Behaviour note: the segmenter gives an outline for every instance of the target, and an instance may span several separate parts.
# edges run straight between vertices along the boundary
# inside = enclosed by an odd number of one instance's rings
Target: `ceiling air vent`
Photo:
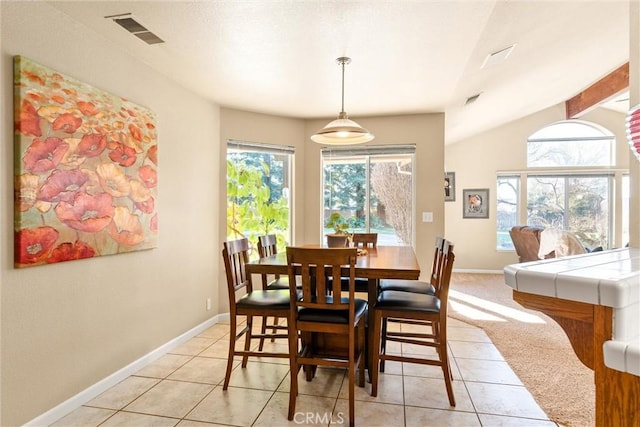
[[[162,39],[150,31],[143,25],[130,13],[107,16],[104,18],[110,19],[128,31],[148,44],[153,45],[151,44],[165,43]]]
[[[479,94],[476,94],[467,98],[464,104],[464,105],[468,105],[473,103],[478,99],[481,94],[482,93],[477,93]]]
[[[510,46],[489,54],[485,59],[481,67],[482,69],[490,66],[498,64],[506,60],[512,52],[516,44]]]

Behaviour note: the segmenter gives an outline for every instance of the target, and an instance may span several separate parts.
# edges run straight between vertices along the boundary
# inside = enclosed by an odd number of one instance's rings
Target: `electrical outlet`
[[[206,301],[206,309],[207,311],[211,310],[211,298],[207,298]]]

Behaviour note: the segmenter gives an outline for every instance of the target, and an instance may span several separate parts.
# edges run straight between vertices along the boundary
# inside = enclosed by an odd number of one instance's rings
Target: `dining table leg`
[[[366,365],[368,373],[368,380],[371,384],[371,375],[373,367],[373,351],[379,351],[373,348],[373,343],[376,342],[373,335],[374,333],[374,312],[373,308],[377,300],[378,292],[378,279],[374,278],[368,278],[368,312],[366,340],[366,344],[367,354]]]

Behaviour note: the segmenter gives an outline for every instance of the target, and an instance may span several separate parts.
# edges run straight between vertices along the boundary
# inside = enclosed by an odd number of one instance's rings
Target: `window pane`
[[[323,186],[324,190],[323,201],[323,226],[333,211],[339,212],[348,220],[350,232],[378,232],[378,245],[411,245],[413,208],[412,201],[412,154],[393,154],[388,147],[385,154],[372,154],[356,155],[357,150],[353,149],[348,154],[337,154],[329,152],[323,154]],[[323,234],[332,233],[334,230],[323,227]]]
[[[258,236],[268,234],[277,234],[279,251],[285,249],[287,242],[291,242],[290,229],[290,202],[289,191],[291,154],[270,152],[264,149],[256,151],[249,146],[243,146],[237,142],[228,146],[227,157],[227,239],[248,238],[251,248],[255,248]],[[257,251],[252,251],[252,257],[257,257]]]
[[[609,247],[610,231],[610,196],[611,176],[529,176],[527,181],[528,189],[528,225],[572,231],[587,248],[593,248],[601,246],[605,249]]]
[[[598,246],[608,249],[609,235],[609,177],[567,177],[568,189],[567,229],[575,233],[580,241],[588,248],[594,248]]]
[[[613,166],[614,145],[615,141],[612,135],[606,133],[599,128],[583,122],[567,121],[553,124],[538,131],[529,138],[527,144],[527,167],[561,167],[584,166]]]
[[[519,194],[519,186],[520,180],[519,176],[499,176],[497,180],[497,250],[515,250],[514,246],[509,234],[509,230],[519,222],[519,208],[518,204]]]
[[[378,243],[382,245],[411,245],[412,237],[412,218],[413,214],[412,203],[412,163],[410,157],[395,158],[387,156],[379,156],[371,158],[371,193],[370,226],[371,232],[378,232]]]
[[[366,157],[336,157],[324,162],[324,225],[332,212],[339,212],[348,220],[350,232],[364,231],[364,225],[366,218],[365,206],[366,202]],[[324,234],[333,233],[332,229],[324,228]]]
[[[536,226],[544,228],[554,228],[565,229],[565,181],[563,177],[546,176],[529,176],[527,180],[527,224],[531,226]]]

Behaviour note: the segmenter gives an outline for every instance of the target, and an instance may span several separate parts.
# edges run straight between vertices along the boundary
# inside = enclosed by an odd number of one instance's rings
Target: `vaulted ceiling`
[[[567,100],[628,60],[629,2],[614,0],[586,1],[505,0],[391,1],[327,1],[222,0],[216,1],[64,1],[48,2],[89,30],[97,32],[123,50],[191,90],[223,106],[299,118],[333,118],[341,109],[341,70],[334,59],[348,55],[353,61],[345,69],[345,109],[351,118],[378,115],[445,112],[447,144]],[[148,29],[166,42],[150,46],[104,16],[130,13]],[[514,45],[512,52],[503,62],[482,66],[488,55]],[[476,101],[465,105],[467,98],[479,94]]]

